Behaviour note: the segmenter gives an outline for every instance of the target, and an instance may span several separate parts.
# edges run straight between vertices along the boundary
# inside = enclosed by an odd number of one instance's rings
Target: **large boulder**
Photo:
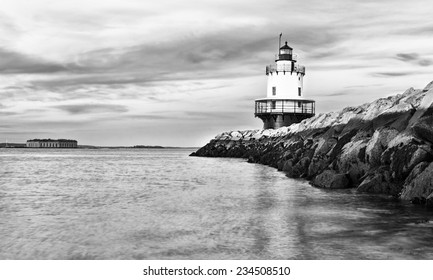
[[[421,164],[416,170],[415,168],[413,172],[418,174],[412,174],[412,176],[409,176],[404,185],[400,198],[404,200],[419,201],[426,201],[428,197],[430,200],[433,193],[433,163],[428,164],[427,168],[424,162],[421,167]]]
[[[397,147],[391,156],[391,160],[390,169],[393,179],[398,180],[404,180],[409,174],[415,166],[421,162],[426,161],[432,161],[432,151],[429,145],[418,145],[414,143],[410,143],[410,144],[399,147]]]
[[[404,103],[409,104],[415,109],[419,107],[425,95],[425,93],[423,90],[410,88],[404,92],[403,95],[403,99],[402,97],[399,101],[399,103]]]
[[[230,141],[230,142],[227,146],[227,151],[225,155],[225,157],[229,157],[240,158],[244,157],[248,150],[247,148],[242,142],[238,141],[239,142],[234,141]]]
[[[339,174],[334,171],[334,170],[326,170],[323,172],[315,177],[312,183],[314,186],[322,188],[337,189],[341,189],[350,187],[349,182],[349,180],[346,174]]]
[[[307,158],[302,158],[302,159],[298,161],[295,163],[291,160],[287,160],[284,164],[282,170],[283,171],[285,172],[288,177],[294,178],[298,178],[304,176],[304,174],[307,174],[308,170],[308,165],[311,159]]]
[[[311,161],[311,160],[309,157],[305,156],[306,157],[301,158],[295,165],[292,170],[292,176],[293,178],[306,177],[308,174],[308,168]]]
[[[365,115],[361,118],[365,121],[371,121],[373,120],[388,110],[395,106],[398,101],[403,96],[399,95],[395,95],[397,96],[392,96],[384,98],[381,98],[371,103],[369,103],[362,105],[362,106],[365,111]]]
[[[397,136],[398,132],[396,129],[383,128],[375,131],[373,135],[367,144],[365,152],[366,161],[370,164],[370,167],[380,166],[381,162],[381,156],[383,152],[387,147],[388,143]]]
[[[318,174],[322,172],[329,166],[329,161],[330,163],[329,157],[326,155],[319,155],[321,156],[316,156],[312,158],[308,168],[308,178],[312,178]]]
[[[413,124],[412,129],[415,135],[421,139],[422,139],[431,143],[433,143],[433,116],[426,116],[421,118],[417,121],[417,122]]]
[[[433,158],[433,153],[430,146],[422,143],[411,135],[403,132],[396,135],[388,144],[388,148],[381,154],[381,165],[388,166],[390,167],[390,171],[393,179],[397,181],[404,181],[414,167],[419,163],[425,161],[431,161]]]
[[[406,178],[404,184],[404,186],[408,185],[420,175],[430,164],[430,162],[421,162],[415,166],[410,173]]]
[[[320,137],[317,141],[317,145],[313,156],[326,155],[334,148],[337,143],[337,139],[333,137]]]
[[[337,158],[338,155],[340,155],[344,146],[351,141],[352,137],[356,135],[357,134],[357,130],[353,129],[355,130],[352,130],[343,134],[342,136],[338,138],[337,142],[331,151],[329,156],[331,161],[332,161]]]
[[[425,92],[430,91],[428,90],[433,89],[433,81],[428,84],[426,86],[423,90]]]
[[[375,193],[380,194],[385,194],[398,195],[401,190],[401,186],[398,184],[392,183],[390,174],[386,167],[380,167],[382,168],[372,170],[362,178],[362,181],[357,188],[357,192]]]
[[[359,180],[366,172],[369,168],[365,161],[365,153],[368,139],[361,139],[353,142],[353,140],[345,145],[342,150],[338,158],[337,163],[338,170],[343,173],[347,173],[350,179],[351,184],[355,186],[359,185]]]
[[[407,127],[411,118],[412,118],[413,114],[415,110],[413,108],[412,110],[405,112],[400,115],[396,118],[395,117],[395,121],[390,124],[389,127],[395,129],[400,132],[400,131],[404,131]]]
[[[391,126],[395,128],[400,131],[404,130],[408,124],[411,117],[415,110],[411,104],[403,103],[399,103],[389,108],[372,120],[373,125],[373,129],[377,130],[376,129],[387,126]]]
[[[414,124],[418,122],[418,120],[424,116],[428,116],[433,114],[433,88],[430,88],[425,94],[421,102],[416,111],[410,120],[408,126],[409,128],[413,126]]]
[[[292,160],[288,160],[284,162],[282,166],[282,171],[286,172],[286,175],[287,173],[289,177],[293,177],[289,174],[292,172],[293,168],[294,165]]]

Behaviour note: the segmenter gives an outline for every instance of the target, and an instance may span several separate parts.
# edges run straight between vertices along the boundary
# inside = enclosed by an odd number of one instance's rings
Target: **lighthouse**
[[[297,123],[304,119],[309,118],[315,115],[315,100],[306,99],[303,87],[305,72],[305,67],[297,63],[297,55],[293,53],[293,49],[288,45],[287,41],[281,47],[281,38],[282,34],[280,34],[279,43],[279,49],[278,53],[275,57],[275,63],[271,65],[266,66],[267,84],[267,93],[266,98],[255,99],[255,117],[259,117],[264,122],[264,129],[275,129]]]

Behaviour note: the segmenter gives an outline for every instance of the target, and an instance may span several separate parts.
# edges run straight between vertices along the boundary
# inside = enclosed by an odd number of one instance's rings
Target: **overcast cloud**
[[[74,138],[81,144],[108,145],[147,145],[196,146],[205,144],[211,137],[225,130],[261,128],[262,122],[253,115],[254,99],[266,96],[266,83],[265,66],[271,63],[278,46],[278,34],[283,32],[283,39],[288,41],[300,58],[300,63],[306,66],[306,95],[315,99],[318,112],[324,112],[364,103],[382,97],[403,92],[408,87],[421,88],[433,79],[433,24],[430,1],[404,1],[400,0],[366,1],[347,0],[327,1],[312,0],[296,1],[279,0],[271,1],[221,1],[200,0],[190,1],[92,0],[58,1],[40,0],[3,0],[0,16],[0,142],[23,142],[31,138]]]

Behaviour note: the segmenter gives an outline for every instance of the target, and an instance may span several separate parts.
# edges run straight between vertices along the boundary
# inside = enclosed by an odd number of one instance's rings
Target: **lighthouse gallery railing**
[[[274,99],[270,100],[255,100],[255,115],[268,114],[285,114],[287,113],[311,115],[312,117],[315,113],[315,101],[311,100],[284,99]]]
[[[279,65],[273,64],[275,65],[270,65],[266,66],[266,75],[269,75],[270,73],[277,72],[293,72],[305,74],[305,66],[300,65],[295,63],[292,70],[292,65]]]

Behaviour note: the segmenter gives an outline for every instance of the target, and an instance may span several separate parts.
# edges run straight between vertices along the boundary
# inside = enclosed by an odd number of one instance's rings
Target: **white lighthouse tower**
[[[279,52],[275,58],[275,64],[266,66],[266,75],[268,76],[267,87],[267,97],[255,100],[255,116],[260,118],[264,123],[264,129],[275,129],[297,123],[307,118],[314,116],[315,112],[315,100],[305,99],[305,95],[303,89],[303,82],[305,74],[305,67],[301,65],[297,64],[297,55],[293,54],[293,50],[285,41],[285,45],[281,46],[281,34],[279,40]]]

